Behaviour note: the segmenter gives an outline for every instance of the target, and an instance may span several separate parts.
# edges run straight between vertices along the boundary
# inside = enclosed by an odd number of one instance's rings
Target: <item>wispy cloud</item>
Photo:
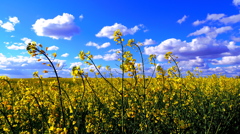
[[[94,55],[93,58],[96,59],[102,59],[106,61],[110,61],[117,60],[119,57],[120,56],[116,53],[112,53],[110,54],[106,54],[102,56],[103,55]]]
[[[8,49],[17,50],[22,50],[27,48],[24,46],[10,45],[12,46],[7,46]]]
[[[225,16],[225,14],[208,14],[205,20],[197,20],[194,22],[193,23],[194,26],[199,26],[197,25],[203,24],[209,21],[215,21],[219,20]]]
[[[31,42],[32,40],[26,37],[25,37],[20,40],[24,41],[24,43],[20,42],[16,42],[9,46],[8,45],[11,43],[7,42],[4,44],[7,44],[6,48],[7,46],[7,49],[16,50],[22,50],[26,49],[27,44]]]
[[[185,15],[181,18],[182,19],[177,20],[177,23],[181,24],[185,21],[187,21],[185,20],[189,17]]]
[[[225,24],[233,24],[239,22],[240,22],[240,14],[236,14],[238,15],[234,15],[227,17],[222,18],[220,21],[221,22]]]
[[[232,30],[234,29],[230,26],[227,26],[218,28],[214,27],[205,26],[202,28],[201,29],[189,34],[188,36],[195,36],[205,34],[210,37],[213,38],[214,38],[219,34]]]
[[[93,46],[97,48],[98,49],[105,48],[109,46],[110,46],[110,42],[103,43],[102,45],[98,45],[97,43],[93,42],[92,43],[91,41],[87,43],[86,46]]]

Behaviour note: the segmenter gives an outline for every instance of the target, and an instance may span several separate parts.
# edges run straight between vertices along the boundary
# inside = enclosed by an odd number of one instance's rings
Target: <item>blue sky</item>
[[[192,70],[197,67],[203,71],[202,75],[220,74],[224,74],[230,77],[240,75],[240,13],[239,15],[240,0],[227,0],[219,2],[219,0],[169,0],[165,1],[149,0],[138,0],[140,1],[124,0],[119,1],[115,0],[90,0],[86,1],[76,0],[70,0],[66,1],[60,0],[43,1],[37,0],[32,1],[26,0],[18,1],[14,0],[1,1],[0,8],[0,75],[6,75],[12,78],[31,78],[33,72],[37,71],[44,77],[54,76],[52,71],[47,74],[42,73],[43,69],[51,71],[50,67],[40,64],[46,60],[43,60],[37,63],[37,59],[30,56],[25,49],[27,44],[32,41],[40,43],[45,47],[49,47],[49,54],[56,52],[58,56],[53,62],[60,63],[65,66],[59,73],[61,77],[71,77],[70,72],[71,68],[75,65],[79,65],[87,71],[94,67],[86,65],[76,57],[80,51],[90,51],[94,56],[95,64],[104,66],[108,65],[117,71],[117,65],[121,64],[117,60],[118,56],[115,52],[121,47],[113,41],[112,36],[114,30],[119,29],[123,31],[125,42],[132,38],[144,44],[141,48],[144,54],[145,64],[148,64],[147,59],[150,54],[156,54],[157,58],[157,63],[167,69],[169,66],[163,57],[166,52],[171,51],[178,57],[179,65],[183,73],[187,70]],[[138,63],[140,63],[140,58],[139,53],[130,48],[126,49],[131,50]],[[147,74],[151,72],[151,64],[145,67]],[[105,71],[103,67],[101,70]]]

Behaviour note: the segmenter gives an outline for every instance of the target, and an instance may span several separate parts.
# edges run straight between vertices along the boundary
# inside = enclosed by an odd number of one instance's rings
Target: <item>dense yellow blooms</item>
[[[79,85],[78,80],[74,83],[70,80],[66,79],[62,79],[62,86],[66,94],[70,97],[69,101],[65,95],[63,105],[65,110],[67,122],[64,128],[61,119],[59,100],[57,91],[53,90],[56,86],[56,81],[43,79],[43,93],[38,79],[30,80],[18,80],[13,93],[7,85],[3,85],[1,88],[6,90],[1,90],[1,103],[0,107],[2,112],[0,117],[2,128],[2,132],[8,132],[12,131],[4,116],[5,113],[8,120],[16,128],[21,128],[21,133],[29,133],[31,128],[29,126],[34,127],[34,131],[42,131],[54,133],[64,133],[82,131],[85,127],[87,132],[99,133],[103,131],[110,132],[114,132],[117,126],[121,126],[121,108],[120,97],[116,91],[102,79],[97,79],[89,78],[89,85]],[[167,129],[168,125],[174,128],[168,132],[177,133],[185,129],[192,129],[198,126],[196,123],[200,121],[212,121],[213,125],[219,125],[219,122],[213,122],[221,118],[227,119],[230,117],[234,118],[234,114],[239,106],[239,88],[235,88],[239,85],[240,80],[232,78],[222,77],[219,78],[214,75],[207,78],[186,77],[179,81],[175,78],[167,78],[163,84],[160,78],[153,78],[151,82],[151,88],[147,89],[144,96],[142,90],[129,83],[124,95],[126,101],[125,107],[126,133],[130,127],[140,131],[146,131],[150,128],[156,132],[163,132],[162,128]],[[115,86],[121,86],[116,77],[112,81]],[[85,126],[81,126],[83,114],[85,117]],[[35,124],[44,124],[44,127],[38,126]],[[227,114],[226,118],[220,115]],[[133,80],[129,78],[129,82]],[[140,82],[138,86],[142,84]],[[146,122],[151,122],[150,124]]]

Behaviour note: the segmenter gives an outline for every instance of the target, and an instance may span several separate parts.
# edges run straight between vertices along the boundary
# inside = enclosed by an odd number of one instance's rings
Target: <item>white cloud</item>
[[[227,26],[218,28],[214,27],[205,26],[202,28],[201,29],[189,34],[188,36],[194,36],[198,35],[205,34],[210,37],[215,38],[218,34],[223,33],[230,30],[234,30],[233,29],[231,26]]]
[[[21,50],[26,49],[26,46],[22,46],[10,45],[12,46],[7,46],[8,49],[17,50]]]
[[[212,21],[218,20],[225,16],[225,14],[208,14],[206,20],[214,20]]]
[[[30,43],[33,41],[30,39],[25,37],[20,40],[24,41],[24,42],[27,46],[29,42]]]
[[[232,50],[227,47],[232,43],[225,41],[219,41],[215,39],[208,37],[198,37],[189,42],[179,40],[174,38],[168,39],[162,42],[158,45],[156,46],[144,47],[144,54],[150,55],[151,54],[156,54],[157,56],[158,61],[164,61],[164,57],[165,53],[171,51],[174,55],[178,56],[180,60],[187,60],[192,59],[198,56],[206,58],[218,58],[223,56],[221,55],[227,52],[228,52],[232,54],[238,52],[236,51],[240,51],[240,48],[236,47],[236,45],[232,44],[234,46],[231,46]]]
[[[197,32],[191,33],[187,36],[191,36],[204,34],[208,33],[210,31],[210,27],[209,26],[205,26],[199,30],[195,31]]]
[[[20,42],[21,43],[17,42],[14,43],[10,46],[5,46],[9,49],[16,50],[22,50],[26,49],[26,47],[28,44],[29,43],[33,40],[30,39],[25,37],[20,40],[24,41],[24,43]],[[5,42],[5,44],[9,45],[11,43],[9,42]]]
[[[240,42],[240,37],[231,36],[233,37],[231,39],[236,42]]]
[[[14,25],[12,23],[8,22],[4,23],[0,26],[5,29],[6,29],[7,32],[11,32],[15,30]]]
[[[2,23],[4,22],[0,20],[0,26],[6,30],[6,32],[11,32],[15,30],[14,26],[16,26],[14,25],[20,22],[17,17],[9,17],[9,21],[4,23]]]
[[[115,52],[120,51],[120,49],[111,49],[107,52]]]
[[[95,55],[94,54],[93,59],[102,59],[104,57],[100,55]]]
[[[221,58],[223,59],[219,60],[213,59],[212,62],[213,65],[227,65],[240,64],[240,55],[236,55],[238,56],[225,56]]]
[[[58,50],[60,48],[56,46],[51,46],[47,49],[50,50]]]
[[[7,57],[0,53],[0,75],[7,75],[14,78],[27,78],[25,77],[31,78],[32,76],[32,72],[36,72],[34,71],[38,70],[41,76],[41,70],[45,70],[52,69],[47,66],[45,65],[40,64],[44,62],[49,62],[44,58],[40,56],[40,58],[43,58],[40,62],[38,62],[36,57],[27,56],[23,56]],[[65,63],[65,60],[54,59],[54,64],[58,63],[62,64]],[[49,75],[53,73],[51,72],[49,72],[49,73],[45,75]],[[63,72],[61,71],[58,73],[62,74]]]
[[[236,45],[236,43],[232,41],[230,42],[229,43],[227,46],[228,49],[231,50],[238,50],[236,49],[240,48],[240,46]]]
[[[75,56],[77,57],[74,57],[74,59],[79,59],[79,56]]]
[[[17,17],[9,17],[9,21],[13,23],[13,25],[14,25],[20,22]]]
[[[117,60],[119,56],[117,55],[119,54],[114,53],[112,54],[105,54],[103,58],[105,61]]]
[[[205,20],[200,21],[198,20],[192,23],[194,24],[192,25],[197,26],[206,22]]]
[[[108,61],[117,60],[119,57],[119,55],[115,53],[111,53],[113,54],[105,54],[104,56],[100,55],[95,55],[94,54],[93,59],[97,60],[98,59],[102,59],[106,61]]]
[[[80,16],[79,16],[80,21],[81,20],[85,17],[81,14]]]
[[[38,19],[32,26],[32,27],[37,35],[40,36],[44,36],[49,37],[55,39],[61,39],[71,40],[71,39],[75,34],[79,33],[79,28],[75,25],[73,21],[74,21],[74,16],[70,14],[66,13],[63,13],[63,16],[59,15],[52,19],[47,19],[47,20],[43,18]]]
[[[188,16],[184,15],[181,19],[177,20],[177,23],[181,24],[182,22],[183,24],[184,20],[185,22]]]
[[[240,0],[233,0],[233,4],[236,6],[239,6],[240,4]]]
[[[157,43],[157,42],[151,39],[145,39],[145,42],[144,40],[143,45],[152,45]]]
[[[193,23],[194,26],[198,26],[199,25],[205,23],[209,21],[215,21],[219,20],[225,16],[225,14],[208,14],[205,20],[200,20],[202,21],[198,20],[194,22]]]
[[[202,68],[206,68],[207,66],[204,60],[198,56],[197,56],[193,59],[192,59],[185,61],[181,61],[179,62],[179,66],[185,69],[186,70],[187,70],[197,67]]]
[[[96,43],[90,41],[90,42],[87,43],[86,46],[93,46],[97,48],[98,49],[105,48],[109,46],[110,46],[110,42],[107,42],[101,45],[99,45]]]
[[[79,66],[83,65],[82,62],[74,62],[73,64],[72,62],[69,68],[71,68],[75,66]]]
[[[105,48],[109,46],[110,46],[110,42],[107,42],[103,44],[99,47],[101,48]]]
[[[238,15],[234,15],[227,17],[223,17],[225,18],[220,19],[220,23],[221,22],[225,24],[227,24],[231,23],[231,24],[235,23],[240,22],[240,14],[236,14]]]
[[[9,44],[11,43],[9,42],[3,42],[3,43],[8,45]]]
[[[65,53],[60,56],[62,57],[68,57],[70,55],[67,53]]]
[[[119,30],[124,34],[122,35],[126,35],[130,34],[133,35],[135,33],[139,30],[140,30],[139,26],[134,26],[133,28],[129,28],[129,29],[125,26],[121,24],[115,23],[114,25],[110,26],[106,26],[101,29],[96,35],[96,37],[106,37],[110,39],[114,38],[113,37],[114,30],[115,32],[117,29],[121,29]]]

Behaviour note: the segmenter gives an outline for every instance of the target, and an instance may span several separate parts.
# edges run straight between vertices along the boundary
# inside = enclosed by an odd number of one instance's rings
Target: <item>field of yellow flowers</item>
[[[0,132],[3,133],[49,133],[117,133],[122,133],[122,125],[124,125],[124,132],[129,133],[224,133],[235,132],[239,131],[240,115],[239,116],[240,106],[240,79],[221,77],[219,78],[214,75],[207,78],[197,78],[189,76],[187,78],[183,78],[181,82],[176,79],[167,78],[164,80],[161,78],[154,78],[144,93],[142,89],[142,83],[143,79],[139,79],[136,85],[130,83],[135,83],[134,79],[126,79],[126,85],[124,89],[123,104],[122,103],[122,96],[109,85],[103,78],[89,78],[85,84],[81,79],[75,79],[75,82],[70,79],[60,79],[63,93],[59,96],[56,88],[57,82],[53,79],[42,79],[41,81],[36,79],[9,79],[6,77],[1,77],[0,112]],[[120,90],[121,85],[120,83],[121,79],[114,78],[110,80]],[[60,104],[59,97],[62,97],[62,106]],[[64,115],[62,115],[61,106],[63,110]],[[121,112],[123,107],[124,113]]]
[[[230,133],[240,133],[240,79],[214,75],[202,77],[195,73],[188,71],[186,76],[183,78],[176,60],[177,58],[169,51],[165,56],[174,66],[167,70],[163,70],[160,66],[156,66],[155,59],[155,55],[150,55],[149,59],[149,63],[155,65],[155,69],[152,76],[146,76],[144,70],[144,62],[136,65],[136,61],[130,52],[124,50],[122,35],[120,31],[114,32],[114,40],[121,46],[122,51],[118,52],[121,56],[120,62],[121,62],[122,77],[113,78],[110,66],[106,66],[110,77],[104,77],[100,71],[101,66],[97,66],[92,59],[90,52],[86,53],[82,51],[79,54],[79,58],[89,65],[94,65],[95,70],[90,70],[96,75],[96,79],[88,77],[88,73],[79,67],[73,67],[71,72],[74,78],[59,78],[55,66],[46,53],[47,49],[43,50],[41,44],[37,45],[34,41],[26,48],[31,56],[43,55],[49,60],[49,64],[45,63],[44,64],[53,68],[57,78],[43,78],[36,72],[33,73],[34,79],[11,79],[6,76],[0,76],[0,133],[43,134],[47,133],[51,134],[69,134],[102,133],[113,134],[117,133],[138,134],[152,134],[184,133],[194,134],[203,133],[207,134]],[[142,53],[140,48],[133,39],[129,39],[127,46],[136,47],[142,58]],[[51,56],[56,57],[56,52]]]

